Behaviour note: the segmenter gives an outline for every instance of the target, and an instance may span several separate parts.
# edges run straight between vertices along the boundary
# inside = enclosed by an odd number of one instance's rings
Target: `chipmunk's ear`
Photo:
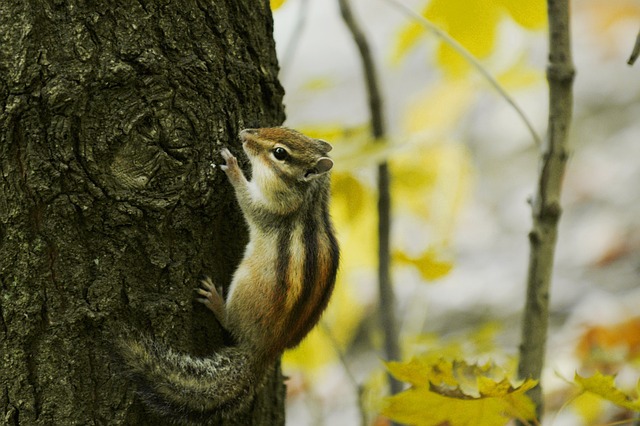
[[[333,148],[331,144],[326,141],[322,139],[317,139],[317,140],[321,145],[326,154],[327,153],[330,152]]]
[[[314,178],[322,175],[332,169],[334,163],[330,158],[326,157],[322,157],[317,160],[314,168],[307,170],[304,176],[304,180],[308,181]]]

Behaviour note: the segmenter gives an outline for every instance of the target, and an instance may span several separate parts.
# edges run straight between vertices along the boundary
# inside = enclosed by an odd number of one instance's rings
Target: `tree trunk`
[[[193,300],[199,274],[208,274],[218,283],[228,283],[248,238],[245,226],[226,176],[211,164],[222,162],[218,150],[226,145],[243,161],[236,135],[242,127],[278,125],[284,117],[268,0],[162,1],[1,0],[0,5],[0,353],[2,364],[0,371],[0,423],[10,425],[162,425],[164,421],[147,412],[135,396],[132,384],[117,374],[119,368],[112,356],[115,336],[126,328],[152,337],[180,351],[204,356],[223,343],[220,329],[211,312]],[[248,412],[225,424],[284,424],[282,379],[278,370]]]

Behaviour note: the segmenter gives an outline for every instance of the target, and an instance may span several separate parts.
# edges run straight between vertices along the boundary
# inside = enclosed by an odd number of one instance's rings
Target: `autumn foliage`
[[[392,263],[397,272],[418,277],[421,283],[436,283],[456,270],[455,236],[460,218],[472,192],[478,172],[473,149],[467,143],[460,123],[466,123],[484,87],[468,62],[448,44],[428,33],[418,21],[407,18],[396,31],[383,58],[387,67],[398,68],[418,49],[433,55],[425,60],[425,67],[438,77],[415,89],[413,98],[405,100],[394,135],[384,144],[375,143],[366,124],[356,125],[333,122],[302,123],[296,126],[308,134],[335,143],[332,210],[344,254],[335,296],[321,326],[298,348],[285,355],[285,365],[319,379],[333,362],[349,363],[340,357],[354,348],[368,332],[375,346],[381,340],[378,330],[369,330],[376,295],[370,295],[376,263],[375,206],[377,193],[370,171],[380,160],[389,161],[392,176],[393,214],[396,223],[418,223],[419,232],[408,231],[394,238]],[[385,424],[385,419],[413,425],[497,426],[516,421],[537,426],[535,407],[526,392],[538,384],[532,379],[516,380],[514,348],[505,348],[495,343],[496,329],[483,325],[455,339],[425,333],[429,325],[401,330],[404,359],[383,363],[366,379],[354,385],[355,392],[372,396],[363,405],[377,424]],[[545,396],[552,414],[571,412],[584,425],[630,418],[640,409],[637,387],[616,380],[616,373],[626,367],[636,368],[640,353],[640,318],[635,317],[613,325],[590,325],[572,344],[571,356],[578,372],[565,377],[562,372],[544,372],[559,382]],[[446,32],[485,65],[506,91],[540,89],[545,83],[545,69],[532,61],[526,51],[504,56],[504,27],[543,37],[547,24],[547,10],[545,1],[432,0],[419,2],[419,14]],[[591,1],[596,26],[611,29],[624,14],[640,17],[640,7],[622,0],[618,14],[604,2]],[[405,385],[405,391],[393,396],[384,396],[381,371],[388,371]],[[304,87],[311,95],[332,89],[334,81],[314,77]],[[617,407],[614,415],[605,416],[606,407]],[[272,0],[272,7],[279,8],[288,2]],[[494,287],[507,286],[524,283],[500,283]],[[407,284],[401,280],[396,280],[396,288]]]

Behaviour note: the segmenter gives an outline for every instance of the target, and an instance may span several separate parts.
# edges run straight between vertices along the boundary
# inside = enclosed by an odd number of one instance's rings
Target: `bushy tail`
[[[257,365],[254,354],[240,347],[226,347],[207,358],[199,358],[179,353],[147,339],[140,340],[124,340],[120,342],[119,354],[122,358],[127,375],[137,384],[139,394],[145,403],[161,415],[179,422],[199,421],[210,418],[217,414],[227,417],[244,408],[252,401],[256,390],[260,385],[265,374],[264,366]]]

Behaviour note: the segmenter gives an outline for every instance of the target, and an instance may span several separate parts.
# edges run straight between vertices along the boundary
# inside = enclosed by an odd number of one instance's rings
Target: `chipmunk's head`
[[[252,164],[254,178],[268,181],[277,178],[287,183],[306,182],[311,182],[327,174],[333,168],[333,162],[327,155],[333,147],[325,141],[308,137],[297,131],[282,127],[275,128],[246,129],[240,132],[240,138],[243,143],[243,147]]]

